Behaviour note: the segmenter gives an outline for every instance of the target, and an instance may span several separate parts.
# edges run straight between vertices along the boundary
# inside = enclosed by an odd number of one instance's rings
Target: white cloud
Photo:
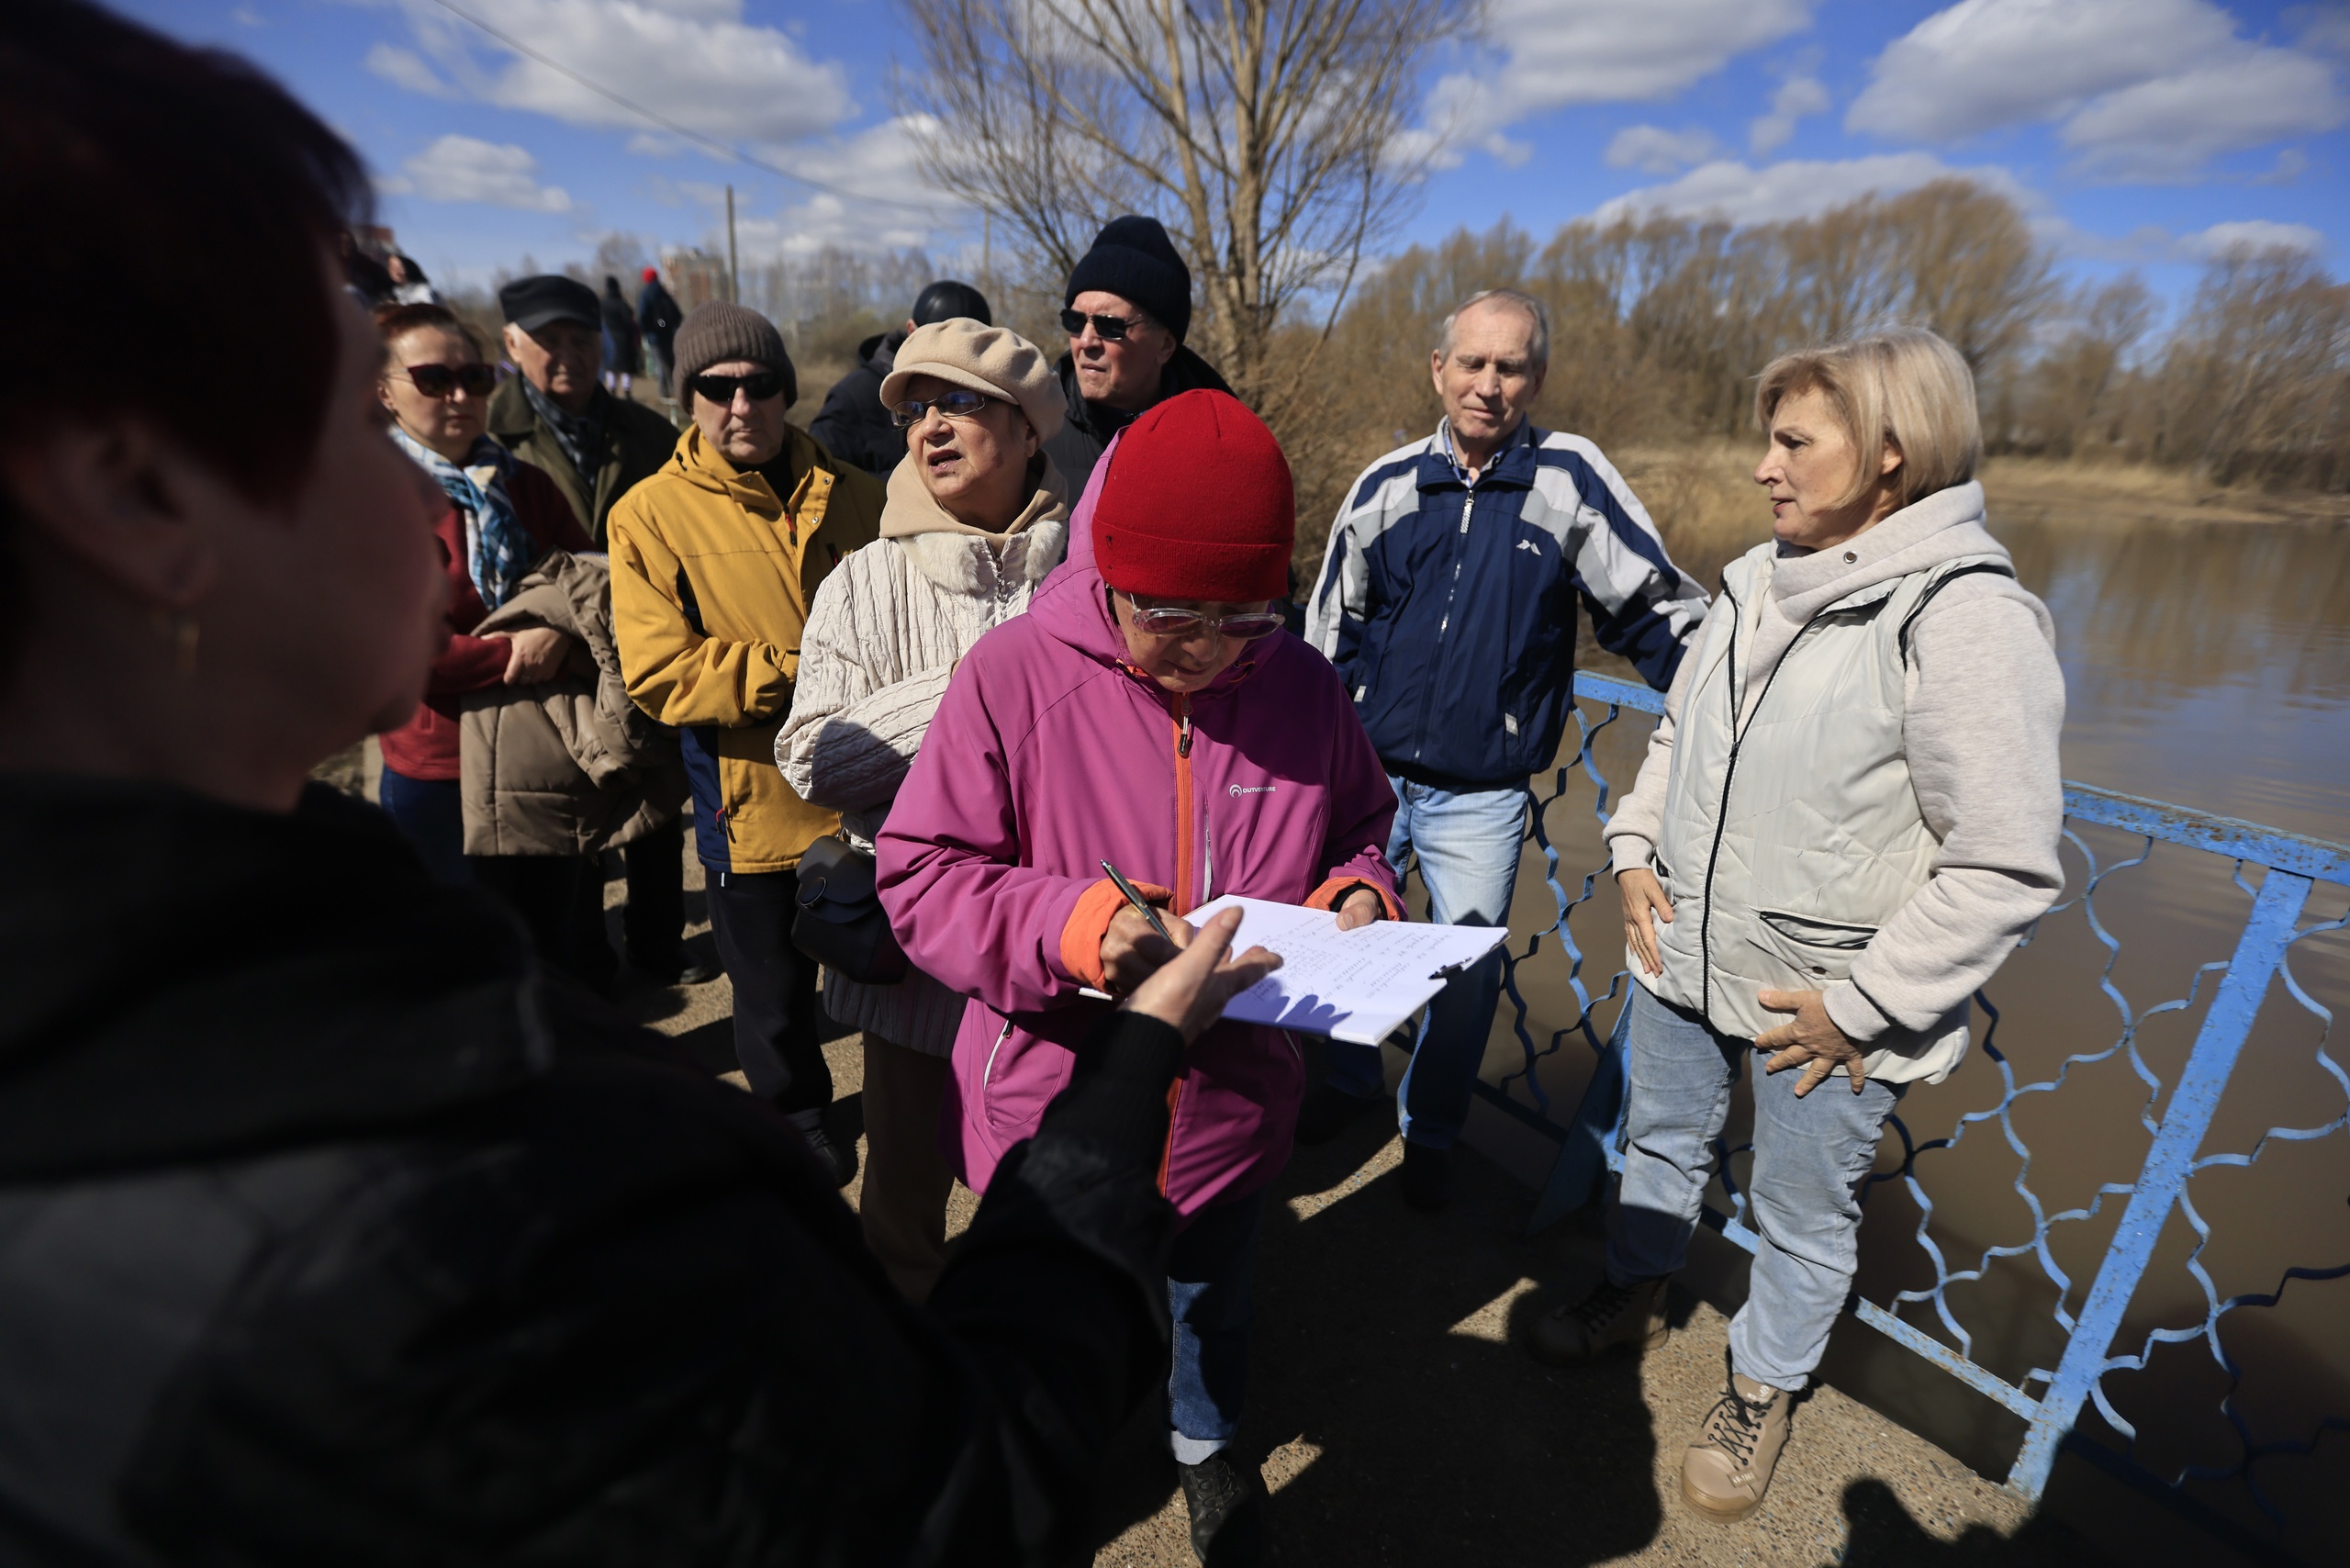
[[[805,200],[764,218],[737,211],[737,243],[746,257],[798,259],[829,247],[866,252],[912,247],[934,248],[943,241],[958,238],[974,226],[974,217],[959,199],[929,187],[919,169],[919,138],[935,129],[936,122],[926,116],[897,117],[847,137],[760,151],[771,160],[834,189],[810,192]],[[722,187],[691,182],[672,187],[684,196],[709,208],[715,225],[723,225]]]
[[[248,28],[260,28],[266,25],[266,20],[258,10],[249,4],[240,4],[230,11],[231,19],[240,25]]]
[[[380,181],[383,189],[441,202],[469,202],[555,215],[574,210],[574,202],[564,189],[539,184],[537,160],[520,146],[490,142],[452,133],[404,162],[401,174]]]
[[[437,97],[454,96],[453,89],[437,74],[421,56],[413,50],[378,41],[370,48],[364,61],[364,68],[380,78],[406,90]]]
[[[1943,142],[2023,122],[2054,121],[2086,173],[2123,180],[2191,178],[2212,156],[2339,125],[2350,113],[2328,66],[2308,55],[2241,39],[2234,18],[2210,0],[1964,0],[1930,17],[1886,48],[1872,65],[1873,80],[1846,114],[1847,129],[1906,140]]]
[[[1766,155],[1791,140],[1799,119],[1824,112],[1831,102],[1825,85],[1815,77],[1805,73],[1786,79],[1774,94],[1769,112],[1751,122],[1749,129],[1750,151],[1757,157]]]
[[[2199,232],[2183,236],[2177,241],[2177,250],[2185,256],[2199,260],[2215,260],[2241,251],[2287,250],[2315,253],[2323,250],[2324,240],[2317,230],[2306,225],[2259,219],[2219,222]]]
[[[1472,145],[1527,117],[1577,103],[1652,101],[1669,97],[1749,51],[1808,27],[1815,0],[1644,0],[1634,6],[1613,0],[1493,0],[1488,32],[1504,51],[1497,69],[1448,73],[1431,92],[1428,128],[1418,141]]]
[[[528,43],[572,73],[684,127],[721,140],[787,141],[828,131],[855,112],[842,66],[812,60],[800,42],[783,30],[743,21],[744,0],[470,0],[467,9],[494,28]],[[554,69],[515,52],[425,0],[402,0],[417,43],[443,72],[476,98],[585,126],[646,129],[644,118]]]
[[[1604,204],[1594,215],[1602,221],[1654,212],[1670,216],[1720,217],[1740,225],[1809,217],[1872,194],[1895,195],[1949,176],[1967,179],[2005,195],[2030,211],[2041,205],[2039,198],[2005,169],[1993,166],[1953,168],[1929,152],[1908,152],[1837,161],[1787,160],[1758,169],[1740,161],[1721,160],[1707,163],[1667,184],[1637,190]]]
[[[1605,162],[1611,167],[1636,167],[1651,174],[1663,174],[1703,162],[1720,149],[1713,133],[1695,126],[1677,132],[1649,125],[1638,125],[1618,131],[1605,151]]]

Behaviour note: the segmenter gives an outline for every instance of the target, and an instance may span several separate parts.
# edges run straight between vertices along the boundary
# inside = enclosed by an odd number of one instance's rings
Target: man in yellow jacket
[[[774,762],[774,738],[789,709],[806,611],[824,577],[852,550],[878,539],[882,485],[832,454],[783,415],[796,397],[796,376],[777,328],[755,310],[715,302],[692,311],[675,338],[677,387],[692,420],[667,463],[617,502],[609,518],[612,607],[620,658],[632,700],[649,715],[681,731],[716,947],[733,986],[735,1052],[752,1088],[796,1122],[844,1185],[855,1172],[854,1145],[829,1140],[822,1124],[834,1087],[818,1043],[816,966],[790,944],[800,856],[815,838],[834,832],[838,817],[799,798]]]

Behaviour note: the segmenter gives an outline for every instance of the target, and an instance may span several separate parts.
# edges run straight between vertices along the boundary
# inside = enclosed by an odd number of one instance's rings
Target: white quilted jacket
[[[961,657],[992,627],[1025,610],[1035,588],[1065,554],[1067,522],[1048,515],[996,546],[976,534],[940,532],[887,538],[853,553],[826,578],[809,610],[790,715],[776,737],[776,759],[792,788],[811,802],[839,811],[851,842],[869,850]],[[896,986],[862,986],[827,969],[823,981],[826,1009],[836,1020],[931,1055],[946,1056],[962,1014],[964,999],[918,971]]]

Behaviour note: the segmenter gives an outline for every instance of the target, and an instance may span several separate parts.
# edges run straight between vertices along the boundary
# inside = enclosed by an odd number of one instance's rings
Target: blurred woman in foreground
[[[439,884],[380,812],[306,782],[318,760],[412,711],[442,635],[445,578],[430,525],[441,498],[386,433],[380,339],[338,279],[336,236],[364,215],[365,174],[330,130],[241,62],[185,48],[73,0],[20,0],[0,11],[0,205],[25,231],[76,242],[0,247],[0,290],[54,302],[0,358],[0,1561],[10,1562],[1072,1562],[1087,1559],[1099,1456],[1165,1366],[1163,1273],[1173,1214],[1152,1187],[1182,1043],[1276,959],[1220,963],[1230,930],[1214,930],[1102,1025],[1070,1087],[997,1182],[925,1311],[898,1299],[798,1134],[766,1107],[666,1056],[658,1040],[543,973],[513,923],[478,891]],[[203,395],[142,374],[156,320],[208,380]]]

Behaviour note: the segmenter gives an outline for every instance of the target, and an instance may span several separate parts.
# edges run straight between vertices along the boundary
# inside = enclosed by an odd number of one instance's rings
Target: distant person
[[[958,318],[972,319],[983,327],[992,324],[985,296],[968,284],[946,280],[930,283],[918,297],[904,325],[891,332],[865,338],[857,346],[858,364],[834,385],[808,431],[834,455],[886,480],[908,449],[904,432],[894,423],[882,399],[882,384],[892,369],[895,355],[911,333],[923,327]]]
[[[1435,435],[1382,457],[1354,481],[1333,528],[1308,614],[1308,637],[1337,665],[1400,801],[1388,857],[1400,868],[1416,863],[1438,924],[1506,925],[1519,865],[1529,776],[1553,763],[1571,711],[1578,600],[1588,608],[1599,644],[1625,656],[1653,687],[1668,684],[1707,607],[1704,592],[1674,566],[1641,503],[1599,450],[1582,437],[1539,429],[1528,417],[1548,373],[1549,323],[1539,301],[1512,290],[1489,290],[1469,297],[1444,321],[1429,365],[1444,416]],[[1415,1207],[1438,1211],[1449,1203],[1452,1159],[1500,995],[1505,955],[1499,950],[1451,980],[1426,1014],[1397,1100],[1404,1147],[1402,1193]],[[1301,1140],[1321,1142],[1383,1096],[1379,1048],[1332,1041],[1327,1080],[1307,1103]]]
[[[1061,320],[1069,346],[1056,366],[1068,408],[1065,425],[1046,449],[1074,494],[1081,495],[1107,442],[1142,412],[1184,391],[1203,388],[1230,393],[1219,373],[1184,344],[1192,315],[1191,274],[1160,222],[1150,218],[1127,215],[1107,224],[1069,275]]]
[[[834,1091],[818,1035],[817,968],[791,944],[800,854],[838,827],[838,814],[803,801],[776,767],[776,736],[791,708],[808,608],[826,578],[850,553],[877,540],[885,492],[867,474],[835,461],[784,416],[797,394],[796,375],[778,330],[759,312],[716,301],[689,314],[677,339],[678,385],[692,420],[659,473],[627,494],[611,514],[611,589],[621,656],[632,697],[648,715],[681,730],[695,806],[696,839],[721,965],[733,982],[734,1048],[750,1088],[800,1128],[840,1185],[856,1172],[854,1142],[831,1137],[823,1122]]]
[[[567,276],[543,274],[509,281],[499,292],[505,352],[521,374],[504,379],[489,402],[489,433],[519,456],[547,473],[564,492],[596,549],[607,547],[607,519],[618,498],[665,465],[677,443],[677,429],[655,409],[615,397],[600,384],[604,312],[594,290]],[[713,968],[689,956],[684,946],[683,823],[650,834],[621,851],[629,889],[622,922],[629,967],[656,983],[698,983],[714,978]],[[587,917],[600,926],[601,879],[588,883]]]
[[[600,302],[606,386],[617,398],[625,400],[631,397],[634,374],[643,358],[637,317],[622,294],[618,278],[607,274]]]
[[[1069,498],[1041,444],[1063,419],[1058,388],[1043,353],[1013,332],[961,316],[915,329],[904,341],[881,387],[909,456],[890,476],[879,544],[853,553],[816,594],[805,629],[789,719],[776,739],[777,758],[792,788],[811,803],[838,811],[851,843],[869,852],[957,666],[988,631],[1025,610],[1036,585],[1064,558]],[[951,1049],[965,1010],[965,998],[917,969],[896,984],[866,985],[829,969],[823,978],[823,1005],[836,1022],[862,1032],[867,1166],[858,1211],[868,1244],[910,1300],[926,1297],[944,1262],[946,1212],[953,1179],[937,1144]]]
[[[397,285],[383,263],[378,261],[354,235],[346,232],[339,237],[337,249],[342,276],[349,290],[369,310],[400,302],[396,297]]]
[[[2059,745],[2065,695],[2047,610],[2016,581],[2009,554],[1985,528],[1975,384],[1961,355],[1932,333],[1908,329],[1781,356],[1762,372],[1754,406],[1770,442],[1753,476],[1768,495],[1774,537],[1729,565],[1721,596],[1673,683],[1635,787],[1606,825],[1633,969],[1623,1180],[1610,1215],[1605,1279],[1590,1295],[1538,1319],[1529,1338],[1536,1354],[1561,1363],[1662,1340],[1665,1278],[1681,1267],[1733,1088],[1748,1058],[1759,1052],[1749,1212],[1759,1239],[1748,1300],[1731,1322],[1729,1383],[1684,1456],[1682,1495],[1706,1517],[1734,1520],[1760,1506],[1788,1435],[1791,1403],[1808,1382],[1853,1282],[1861,1212],[1854,1187],[1871,1167],[1884,1123],[1913,1082],[1942,1083],[1967,1051],[1969,1002],[2062,890]]]
[[[1171,1086],[1190,1037],[1277,962],[1262,952],[1221,965],[1229,931],[1210,930],[1085,1039],[1082,1064],[978,1213],[925,1311],[898,1300],[795,1134],[755,1101],[679,1061],[666,1042],[544,973],[506,913],[478,891],[438,884],[382,812],[308,780],[311,767],[364,734],[404,722],[444,633],[448,577],[428,521],[444,498],[383,433],[381,339],[342,286],[334,239],[370,197],[359,158],[254,67],[60,0],[0,7],[0,124],[12,145],[73,149],[73,157],[0,159],[0,205],[26,231],[77,243],[6,247],[0,286],[54,308],[20,324],[0,375],[11,639],[0,658],[0,1560],[12,1564],[735,1562],[1069,1564],[1091,1556],[1104,1452],[1160,1384],[1170,1207],[1155,1192]],[[207,369],[206,398],[161,377],[127,376],[162,321]]]
[[[658,267],[648,265],[643,269],[635,310],[647,357],[647,368],[664,399],[677,401],[676,391],[671,383],[674,337],[685,316],[675,298],[661,282]]]
[[[881,899],[912,960],[969,1001],[954,1045],[957,1170],[972,1187],[989,1191],[1082,1058],[1085,1033],[1108,1008],[1080,991],[1128,991],[1175,953],[1102,874],[1105,857],[1164,911],[1176,944],[1195,940],[1182,916],[1218,893],[1335,910],[1342,929],[1403,915],[1383,856],[1395,800],[1329,666],[1283,630],[1278,608],[1295,529],[1291,471],[1268,429],[1229,394],[1201,389],[1166,400],[1127,427],[1074,518],[1071,556],[1019,615],[979,641],[956,672],[878,839]],[[1228,1452],[1246,1403],[1254,1261],[1269,1183],[1286,1162],[1304,1072],[1295,1042],[1278,1030],[1234,1023],[1206,1032],[1188,1055],[1160,1170],[1162,1189],[1186,1217],[1165,1282],[1175,1329],[1168,1439],[1180,1470],[1195,1552],[1212,1565],[1254,1563],[1261,1545],[1261,1478]]]
[[[392,302],[404,305],[421,305],[440,303],[440,297],[430,283],[422,268],[410,257],[393,252],[385,259],[385,270],[391,285],[390,297]]]
[[[505,604],[540,557],[551,549],[588,551],[589,543],[558,488],[541,470],[515,457],[485,433],[485,409],[496,378],[468,330],[445,306],[387,306],[376,316],[386,353],[377,397],[393,416],[392,439],[431,479],[441,500],[432,530],[449,586],[446,644],[433,661],[424,700],[404,724],[383,734],[380,801],[440,879],[453,887],[478,879],[512,904],[550,961],[569,962],[570,918],[584,865],[578,858],[520,857],[487,866],[464,855],[459,700],[467,692],[497,686],[532,686],[554,678],[570,651],[569,639],[545,628],[477,637],[474,632],[489,612]]]

